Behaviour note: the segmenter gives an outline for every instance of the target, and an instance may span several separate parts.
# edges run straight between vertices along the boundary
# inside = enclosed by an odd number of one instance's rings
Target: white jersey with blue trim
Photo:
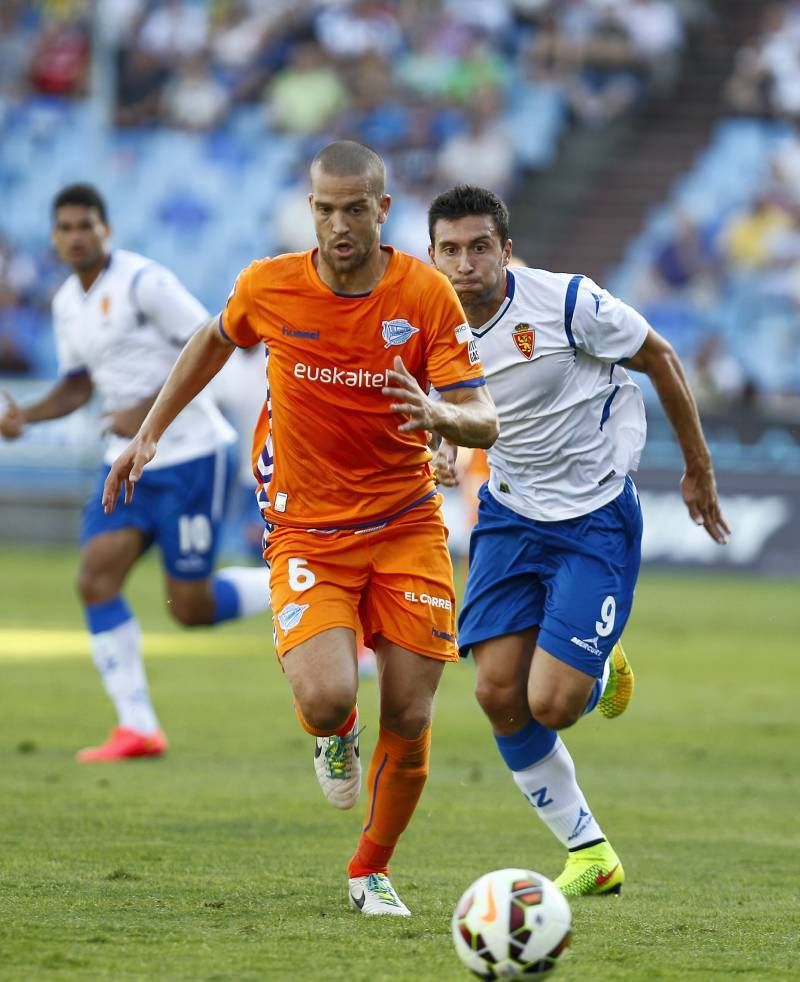
[[[487,454],[491,470],[489,488],[494,497],[518,513],[543,522],[575,518],[601,507],[620,493],[627,473],[637,468],[647,432],[642,392],[618,363],[639,351],[649,328],[643,316],[583,276],[521,268],[507,271],[507,295],[495,316],[481,328],[473,329],[488,386],[497,408],[501,435]]]
[[[156,392],[165,380],[185,343],[208,316],[206,309],[168,269],[142,256],[125,250],[113,250],[107,264],[87,292],[75,273],[69,277],[54,296],[52,307],[59,371],[63,376],[87,371],[99,396],[104,414],[129,408]],[[206,455],[235,440],[235,434],[209,395],[202,392],[182,411],[160,439],[156,458],[147,466],[151,469],[180,463]],[[104,460],[111,464],[130,440],[107,432]]]

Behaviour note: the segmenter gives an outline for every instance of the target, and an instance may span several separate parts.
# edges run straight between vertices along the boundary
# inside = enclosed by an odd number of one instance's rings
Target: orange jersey
[[[450,283],[434,267],[391,249],[389,262],[381,281],[367,295],[341,296],[322,283],[313,263],[314,251],[255,261],[241,273],[220,320],[220,330],[242,348],[262,342],[267,346],[267,398],[254,433],[253,460],[263,515],[273,524],[306,529],[353,528],[381,523],[434,493],[425,432],[401,433],[397,429],[403,418],[390,410],[391,400],[381,393],[397,354],[423,389],[483,385],[483,374],[462,308]]]

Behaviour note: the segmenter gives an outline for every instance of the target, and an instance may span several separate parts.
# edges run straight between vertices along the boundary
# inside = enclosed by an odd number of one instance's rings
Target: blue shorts
[[[459,624],[459,648],[463,657],[475,643],[539,626],[537,644],[553,656],[594,677],[601,678],[606,658],[622,633],[631,610],[640,561],[642,522],[637,492],[629,477],[622,491],[612,502],[586,515],[562,521],[544,522],[523,517],[494,499],[485,483],[479,493],[478,521],[471,535],[468,579]]]
[[[156,541],[161,547],[164,565],[170,576],[183,580],[205,579],[212,571],[225,499],[226,469],[226,453],[224,449],[216,453],[175,465],[145,470],[137,483],[132,503],[126,507],[122,490],[115,511],[109,516],[102,509],[102,489],[110,468],[104,468],[83,513],[80,540],[81,546],[97,535],[132,527],[140,529],[149,545]]]

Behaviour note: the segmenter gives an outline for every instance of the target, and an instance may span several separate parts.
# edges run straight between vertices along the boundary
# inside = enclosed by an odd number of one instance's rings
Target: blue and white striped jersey
[[[618,363],[635,355],[645,340],[649,325],[641,315],[585,277],[524,268],[507,271],[507,295],[502,305],[491,321],[472,331],[500,420],[500,436],[488,453],[491,472],[488,488],[497,499],[520,514],[545,522],[577,517],[605,505],[621,492],[626,474],[637,467],[647,432],[642,392]]]

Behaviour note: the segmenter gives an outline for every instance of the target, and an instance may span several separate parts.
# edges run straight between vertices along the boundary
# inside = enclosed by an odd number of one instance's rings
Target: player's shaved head
[[[337,177],[368,177],[371,190],[380,198],[384,193],[385,183],[385,167],[382,159],[375,151],[355,141],[343,140],[329,144],[317,153],[311,164],[310,171],[313,183],[315,173],[321,172],[327,175]]]

